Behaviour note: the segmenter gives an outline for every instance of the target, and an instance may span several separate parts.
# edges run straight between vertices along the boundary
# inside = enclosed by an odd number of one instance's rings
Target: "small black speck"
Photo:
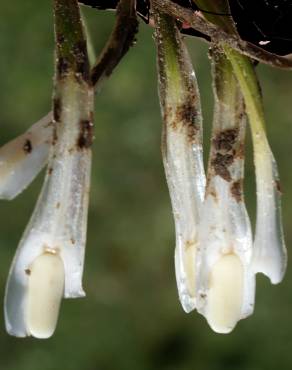
[[[23,146],[23,149],[26,154],[30,154],[31,153],[33,148],[32,149],[32,144],[30,140],[28,139],[27,138]]]

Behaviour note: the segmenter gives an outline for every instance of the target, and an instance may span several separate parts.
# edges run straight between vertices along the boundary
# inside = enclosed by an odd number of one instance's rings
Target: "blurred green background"
[[[96,99],[96,138],[94,144],[94,156],[84,286],[88,296],[84,299],[63,301],[57,329],[50,340],[18,339],[6,335],[2,314],[0,321],[0,369],[11,370],[195,370],[271,370],[292,368],[292,299],[291,266],[289,266],[284,282],[278,286],[271,286],[266,278],[258,276],[256,308],[253,316],[239,323],[234,332],[228,335],[215,334],[209,328],[204,318],[196,313],[186,315],[181,308],[177,296],[173,264],[174,230],[169,199],[161,163],[160,142],[161,121],[157,96],[155,54],[152,30],[141,23],[137,44],[127,55]],[[0,20],[0,145],[21,133],[50,109],[52,90],[53,62],[53,35],[51,2],[34,0],[1,1]],[[258,70],[262,83],[270,142],[279,164],[283,191],[283,218],[288,250],[292,242],[292,145],[291,107],[292,73],[260,66]],[[26,191],[13,201],[0,203],[0,296],[3,300],[5,283],[9,267],[19,240],[32,211],[43,179],[43,173]],[[205,123],[205,145],[207,154],[213,103],[207,45],[199,39],[188,39],[200,86]],[[113,25],[114,14],[85,10],[97,51],[101,50]],[[248,153],[245,184],[247,204],[253,221],[255,209],[254,183],[251,144],[248,136]]]

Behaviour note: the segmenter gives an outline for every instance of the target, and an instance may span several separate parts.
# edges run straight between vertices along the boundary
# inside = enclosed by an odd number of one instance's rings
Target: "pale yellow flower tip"
[[[220,258],[214,265],[210,274],[208,300],[206,310],[206,317],[209,324],[214,331],[218,333],[226,334],[231,332],[241,317],[241,311],[243,300],[243,281],[244,275],[243,266],[238,256],[234,254],[229,254]]]
[[[190,242],[185,245],[185,252],[184,259],[186,275],[186,283],[191,297],[195,297],[196,291],[196,253],[197,243],[190,243]]]
[[[64,291],[64,280],[65,276],[64,272],[64,268],[62,260],[58,254],[50,253],[44,253],[34,260],[28,272],[29,276],[28,289],[27,314],[27,332],[34,337],[43,339],[51,337],[56,327],[60,304]]]

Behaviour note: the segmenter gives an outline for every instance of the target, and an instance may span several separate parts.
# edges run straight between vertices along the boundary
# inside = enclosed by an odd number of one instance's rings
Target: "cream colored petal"
[[[219,258],[212,268],[210,274],[208,299],[205,314],[209,324],[215,332],[225,334],[231,332],[242,317],[242,311],[244,283],[244,269],[239,257],[234,254],[229,254]]]
[[[28,277],[27,317],[26,323],[27,327],[27,332],[31,335],[37,338],[49,338],[54,332],[56,327],[60,305],[64,292],[64,268],[62,260],[58,254],[45,252],[45,253],[37,257],[27,271]]]

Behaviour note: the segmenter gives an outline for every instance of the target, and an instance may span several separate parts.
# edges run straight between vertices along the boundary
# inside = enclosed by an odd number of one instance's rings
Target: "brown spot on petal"
[[[187,240],[185,243],[185,249],[188,249],[196,244],[196,241],[192,240]]]
[[[211,163],[214,169],[216,175],[217,175],[221,177],[225,180],[229,182],[231,181],[231,176],[228,167],[232,164],[234,160],[234,156],[230,154],[225,154],[225,155],[218,153],[217,152],[215,158],[212,159]]]
[[[280,194],[284,193],[282,191],[281,184],[279,180],[276,180],[275,183],[276,188],[279,194]]]
[[[213,197],[216,202],[218,201],[218,197],[215,189],[213,187],[212,189],[208,191],[208,195],[209,194]]]
[[[31,141],[28,139],[26,139],[24,145],[23,144],[23,149],[26,154],[30,154],[31,153],[33,148],[32,145]]]
[[[90,70],[89,66],[89,62],[87,56],[87,50],[86,41],[82,40],[74,45],[73,51],[75,55],[75,59],[76,67],[77,74],[81,75],[83,80],[89,82],[89,70]]]
[[[244,159],[245,154],[245,150],[244,143],[241,143],[238,148],[237,150],[236,157],[240,159]]]
[[[194,115],[196,115],[196,111],[194,106],[188,102],[184,103],[177,107],[176,112],[176,119],[179,121],[193,122]]]
[[[88,120],[81,120],[79,124],[80,124],[80,133],[77,142],[78,147],[81,149],[85,149],[91,147],[93,140],[93,123]]]
[[[238,134],[238,129],[228,129],[218,133],[213,139],[213,143],[215,147],[216,150],[225,151],[227,152],[233,149],[233,145],[235,144]]]
[[[171,124],[172,129],[175,130],[185,127],[187,128],[187,135],[189,143],[194,143],[196,140],[199,128],[198,128],[196,120],[198,113],[195,105],[194,98],[191,98],[190,100],[181,105],[177,107],[174,117]],[[167,120],[168,116],[172,114],[172,109],[169,107],[165,112],[164,118]]]
[[[69,62],[66,58],[62,57],[59,57],[57,61],[57,78],[60,79],[64,78],[67,74],[69,70],[69,66],[70,66]]]
[[[233,182],[230,187],[230,190],[232,195],[235,199],[238,202],[242,201],[242,180],[238,180],[238,181]]]
[[[60,122],[61,120],[62,103],[60,98],[54,98],[53,103],[53,117],[55,122]]]
[[[172,107],[168,107],[170,106],[166,107],[165,107],[163,111],[164,112],[163,117],[164,123],[165,121],[166,125],[171,118],[172,112],[173,111]],[[175,130],[177,129],[177,121],[175,120],[174,119],[171,123],[171,127]]]

